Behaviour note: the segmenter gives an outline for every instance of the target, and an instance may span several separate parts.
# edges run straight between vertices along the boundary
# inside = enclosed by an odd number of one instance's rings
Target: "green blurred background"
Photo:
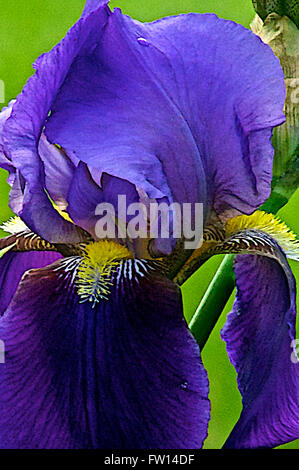
[[[0,104],[0,108],[7,103],[21,91],[26,80],[33,73],[32,64],[39,55],[53,47],[64,35],[81,14],[85,1],[81,0],[13,0],[0,0],[0,78],[5,84],[5,102]],[[212,405],[212,416],[209,428],[209,436],[205,443],[205,448],[220,448],[231,430],[239,415],[241,408],[241,400],[236,384],[236,374],[227,357],[226,350],[219,333],[232,306],[233,300],[232,295],[202,354],[204,363],[208,371],[210,382],[210,397]],[[141,21],[151,21],[163,16],[187,12],[212,12],[224,18],[233,20],[247,27],[255,14],[250,0],[138,0],[113,0],[110,7],[120,7],[123,12]],[[186,317],[190,319],[223,257],[218,256],[211,260],[189,279],[183,287],[183,294]],[[298,190],[289,203],[280,212],[280,216],[299,234],[298,206],[299,200]],[[5,171],[0,170],[0,222],[8,219],[11,213],[8,207],[8,190]],[[299,440],[281,447],[299,449]],[[299,267],[292,263],[298,281],[299,279]]]

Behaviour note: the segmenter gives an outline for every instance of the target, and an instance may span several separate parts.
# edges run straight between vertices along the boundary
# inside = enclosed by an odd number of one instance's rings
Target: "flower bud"
[[[271,47],[273,51],[279,59],[285,76],[286,94],[286,98],[284,110],[286,117],[286,122],[274,130],[272,141],[275,151],[273,170],[272,192],[271,199],[271,210],[273,210],[272,205],[284,205],[299,186],[299,30],[293,21],[287,16],[280,16],[276,13],[272,13],[263,21],[257,14],[251,25],[251,29],[267,44]],[[254,2],[260,7],[262,4],[265,7],[270,4],[296,4],[299,8],[299,3],[297,0],[288,2],[270,1],[259,1]]]
[[[275,13],[281,16],[288,16],[295,24],[298,29],[299,25],[299,0],[252,0],[253,5],[255,10],[262,20],[265,20],[270,13]]]

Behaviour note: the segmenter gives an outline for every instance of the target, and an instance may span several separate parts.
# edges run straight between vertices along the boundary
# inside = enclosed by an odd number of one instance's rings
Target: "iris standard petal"
[[[46,126],[46,134],[50,140],[63,146],[67,152],[75,152],[80,159],[110,174],[125,178],[147,192],[150,197],[166,196],[178,202],[211,202],[219,212],[231,207],[250,213],[269,196],[273,151],[270,140],[272,128],[285,120],[282,112],[285,95],[283,75],[279,62],[269,47],[252,33],[241,26],[229,21],[221,20],[214,15],[200,15],[192,14],[166,18],[150,24],[136,22],[115,10],[110,16],[101,40],[88,54],[80,56],[71,66],[65,81],[52,107],[52,113]],[[206,179],[208,183],[208,196],[206,192]]]
[[[199,448],[206,436],[209,417],[208,384],[206,373],[202,365],[198,347],[188,329],[183,316],[181,296],[177,286],[155,271],[145,261],[125,260],[114,277],[109,300],[101,300],[94,309],[90,302],[80,303],[73,282],[77,258],[67,258],[47,268],[33,271],[26,274],[9,308],[0,321],[0,338],[4,341],[6,354],[5,361],[0,370],[0,446],[6,448]]]
[[[55,261],[62,257],[59,253],[51,252],[12,252],[12,251],[5,254],[0,260],[0,315],[2,315],[8,306],[15,293],[23,275],[25,272],[31,269],[42,268],[53,263]]]
[[[224,447],[229,448],[241,448],[274,447],[299,437],[299,363],[292,348],[294,345],[296,317],[296,289],[294,277],[284,255],[280,253],[280,262],[266,257],[247,255],[237,256],[235,264],[237,295],[233,310],[222,333],[222,337],[226,341],[229,356],[238,373],[238,384],[243,400],[243,409],[239,419]]]
[[[201,15],[191,14],[163,19],[147,26],[143,29],[146,39],[159,47],[160,54],[151,59],[145,51],[144,56],[149,58],[157,71],[163,66],[164,77],[159,77],[172,100],[176,102],[190,128],[199,150],[204,166],[207,178],[210,198],[217,212],[221,212],[228,207],[233,207],[243,212],[251,212],[267,198],[270,192],[273,150],[270,142],[271,128],[283,122],[284,118],[282,111],[285,97],[283,73],[278,60],[269,48],[262,43],[254,34],[234,22],[222,20],[213,15]]]
[[[81,238],[74,225],[60,217],[51,204],[44,190],[45,184],[45,177],[42,163],[37,151],[39,139],[45,122],[57,93],[69,71],[70,66],[77,56],[84,53],[85,49],[92,49],[101,36],[102,30],[106,23],[108,14],[105,6],[106,2],[99,2],[99,7],[83,17],[76,23],[63,40],[48,53],[41,56],[34,65],[38,72],[29,80],[13,106],[12,116],[5,123],[2,134],[2,140],[6,156],[21,173],[24,180],[22,208],[18,208],[18,213],[32,230],[48,241],[55,242],[67,241],[72,242],[80,242]],[[12,199],[11,206],[15,205]]]
[[[116,11],[111,15],[102,38],[93,51],[77,60],[71,67],[67,78],[53,106],[46,128],[47,137],[53,142],[61,143],[67,152],[74,151],[81,160],[111,175],[124,178],[146,192],[150,198],[158,199],[165,196],[186,202],[202,200],[205,187],[205,179],[198,151],[187,124],[158,81],[153,77],[152,72],[138,53],[141,48],[137,40],[137,31],[132,31],[123,24],[123,16]],[[183,172],[188,182],[181,178]]]

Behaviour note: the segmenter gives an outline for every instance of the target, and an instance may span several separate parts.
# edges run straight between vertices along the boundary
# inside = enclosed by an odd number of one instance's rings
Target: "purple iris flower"
[[[282,69],[269,47],[247,29],[212,15],[187,14],[143,24],[108,8],[108,0],[89,0],[80,19],[56,47],[36,60],[36,72],[13,103],[0,114],[0,165],[9,171],[10,206],[19,217],[4,226],[11,234],[0,242],[4,254],[0,260],[1,302],[0,338],[5,343],[5,364],[0,364],[0,448],[200,448],[206,438],[210,413],[208,378],[201,361],[199,349],[184,320],[179,283],[214,252],[238,252],[235,263],[238,296],[223,333],[230,359],[237,370],[239,387],[243,400],[243,411],[225,446],[235,448],[276,446],[299,437],[299,367],[290,346],[295,336],[295,281],[286,258],[298,256],[298,243],[282,224],[262,213],[251,215],[270,195],[273,152],[270,140],[273,127],[282,123],[285,93]],[[148,240],[142,242],[96,240],[95,228],[97,203],[107,202],[115,205],[119,194],[126,195],[127,202],[160,201],[204,204],[204,244],[196,251],[185,250],[180,241]]]

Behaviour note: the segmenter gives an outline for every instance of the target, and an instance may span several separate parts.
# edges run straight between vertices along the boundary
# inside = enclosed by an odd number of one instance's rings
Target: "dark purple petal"
[[[282,112],[285,94],[282,70],[271,49],[252,33],[235,23],[218,19],[215,15],[185,15],[163,19],[151,24],[141,24],[124,16],[116,9],[110,16],[102,38],[92,51],[73,62],[65,81],[52,107],[52,112],[46,127],[46,133],[50,140],[63,146],[67,152],[75,152],[78,158],[102,171],[126,179],[144,190],[153,198],[165,196],[180,202],[207,202],[206,177],[208,177],[209,197],[219,213],[231,206],[250,213],[268,197],[270,188],[273,151],[270,140],[272,127],[284,121]]]
[[[235,448],[274,447],[299,437],[299,363],[291,346],[295,336],[296,312],[296,287],[294,278],[286,260],[281,252],[281,264],[271,258],[249,255],[237,256],[235,264],[235,269],[237,284],[237,297],[233,310],[221,335],[226,342],[229,356],[238,373],[238,384],[243,400],[243,409],[240,417],[224,447]]]
[[[0,337],[5,343],[6,361],[0,368],[0,447],[5,448],[166,448],[199,448],[206,436],[209,417],[208,384],[206,373],[202,365],[198,347],[190,333],[183,317],[181,295],[177,286],[160,275],[150,270],[144,262],[129,260],[123,264],[108,301],[103,300],[93,309],[90,302],[80,303],[74,288],[70,288],[71,269],[68,278],[59,266],[28,272],[0,323]],[[64,266],[74,261],[70,258],[63,261]]]
[[[76,23],[63,40],[48,53],[41,56],[37,61],[35,65],[37,72],[28,82],[14,104],[12,114],[3,127],[2,139],[6,155],[15,167],[21,171],[25,184],[23,190],[23,201],[21,211],[18,206],[18,213],[32,230],[48,241],[55,242],[67,241],[74,242],[79,242],[81,238],[73,225],[62,218],[52,206],[44,190],[45,184],[45,178],[42,162],[37,151],[39,139],[46,119],[59,89],[64,81],[72,63],[77,56],[92,48],[100,39],[102,30],[106,23],[108,14],[106,7],[107,2],[98,2],[98,8],[83,17]],[[11,198],[11,207],[14,208],[14,200]]]
[[[12,251],[5,254],[0,260],[0,316],[4,313],[15,293],[23,275],[27,271],[31,269],[42,268],[52,263],[62,257],[59,253],[51,252],[12,252]]]

